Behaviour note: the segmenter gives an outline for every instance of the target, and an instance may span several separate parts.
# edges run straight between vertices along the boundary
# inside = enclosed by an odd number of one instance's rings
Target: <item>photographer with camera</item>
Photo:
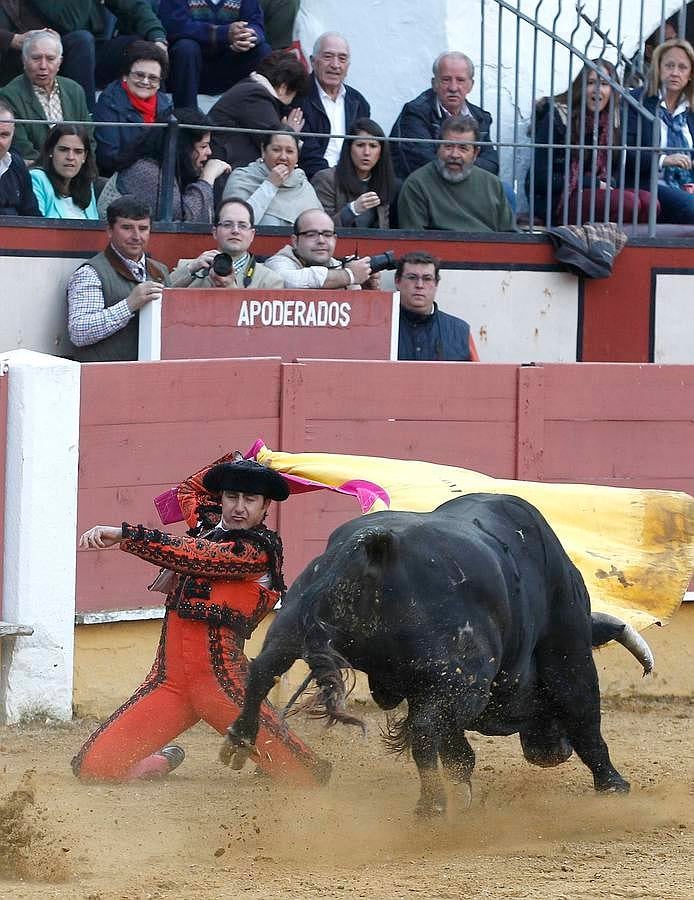
[[[334,257],[337,238],[334,222],[323,210],[310,209],[301,213],[294,222],[292,242],[266,260],[266,267],[282,276],[285,288],[294,289],[363,289],[378,290],[380,286],[380,276],[370,257],[360,257],[341,260]]]
[[[283,279],[256,260],[249,250],[255,236],[253,208],[244,200],[231,198],[222,203],[219,209],[216,223],[213,227],[212,234],[217,243],[217,249],[206,250],[195,259],[180,259],[171,276],[171,287],[219,288],[280,289],[284,287]]]

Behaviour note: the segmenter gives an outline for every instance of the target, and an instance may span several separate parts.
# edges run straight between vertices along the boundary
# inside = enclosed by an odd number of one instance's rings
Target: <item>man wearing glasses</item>
[[[370,257],[362,257],[343,262],[333,256],[337,239],[333,219],[323,211],[318,209],[309,209],[300,214],[294,222],[291,245],[286,245],[276,254],[266,260],[266,266],[281,276],[285,287],[291,289],[378,289],[380,280],[378,273],[371,275]]]
[[[232,198],[224,202],[218,211],[217,222],[212,231],[218,248],[205,251],[195,259],[180,259],[171,277],[172,287],[227,288],[278,289],[285,288],[282,277],[257,261],[249,250],[255,236],[253,208],[244,200]]]
[[[406,254],[399,260],[395,273],[395,285],[400,294],[400,309],[398,359],[416,361],[479,361],[469,324],[465,321],[440,310],[435,300],[439,279],[440,260],[425,252],[414,251]]]

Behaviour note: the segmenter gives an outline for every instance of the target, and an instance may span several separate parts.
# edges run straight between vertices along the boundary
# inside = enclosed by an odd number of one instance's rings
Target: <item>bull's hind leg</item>
[[[440,744],[439,755],[447,777],[459,799],[460,806],[464,809],[468,809],[471,805],[472,795],[471,779],[475,764],[475,754],[463,731],[455,727],[455,722],[451,722],[451,728],[444,733]]]
[[[595,789],[599,791],[625,792],[629,791],[629,784],[612,765],[607,746],[601,734],[600,700],[598,679],[590,648],[586,651],[558,650],[538,652],[538,673],[555,707],[558,719],[562,723],[571,744],[582,761],[586,764],[593,774]]]
[[[412,756],[417,767],[420,778],[420,796],[415,808],[415,814],[422,817],[443,816],[446,809],[446,794],[438,768],[438,758],[440,746],[440,712],[430,697],[419,696],[414,698],[408,698],[409,709],[406,724],[409,733]]]

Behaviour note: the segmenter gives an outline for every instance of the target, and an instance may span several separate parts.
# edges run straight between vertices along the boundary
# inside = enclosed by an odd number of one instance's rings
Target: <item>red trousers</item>
[[[164,774],[169,770],[168,760],[155,752],[202,719],[222,734],[239,713],[243,700],[248,664],[237,637],[229,628],[180,617],[170,610],[165,618],[155,662],[146,680],[135,692],[86,742],[73,761],[73,770],[78,777],[87,780],[127,781]],[[259,754],[256,760],[259,767],[271,775],[285,775],[302,784],[317,784],[316,768],[319,761],[315,754],[283,724],[274,708],[266,701],[261,708],[260,728],[256,743]]]

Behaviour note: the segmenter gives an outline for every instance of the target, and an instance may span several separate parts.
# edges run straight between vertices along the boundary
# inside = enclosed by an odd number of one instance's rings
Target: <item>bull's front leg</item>
[[[237,770],[241,769],[247,760],[255,751],[255,742],[259,728],[260,710],[262,704],[277,678],[287,671],[300,655],[299,643],[295,635],[282,634],[274,636],[271,628],[261,652],[258,657],[250,661],[245,695],[242,709],[236,720],[229,725],[219,754],[221,762]]]
[[[409,710],[407,720],[410,736],[412,757],[417,767],[420,778],[420,796],[415,808],[415,814],[426,818],[444,815],[446,810],[446,795],[444,785],[438,767],[438,760],[440,737],[438,722],[438,712],[432,700],[421,697],[408,699]]]

